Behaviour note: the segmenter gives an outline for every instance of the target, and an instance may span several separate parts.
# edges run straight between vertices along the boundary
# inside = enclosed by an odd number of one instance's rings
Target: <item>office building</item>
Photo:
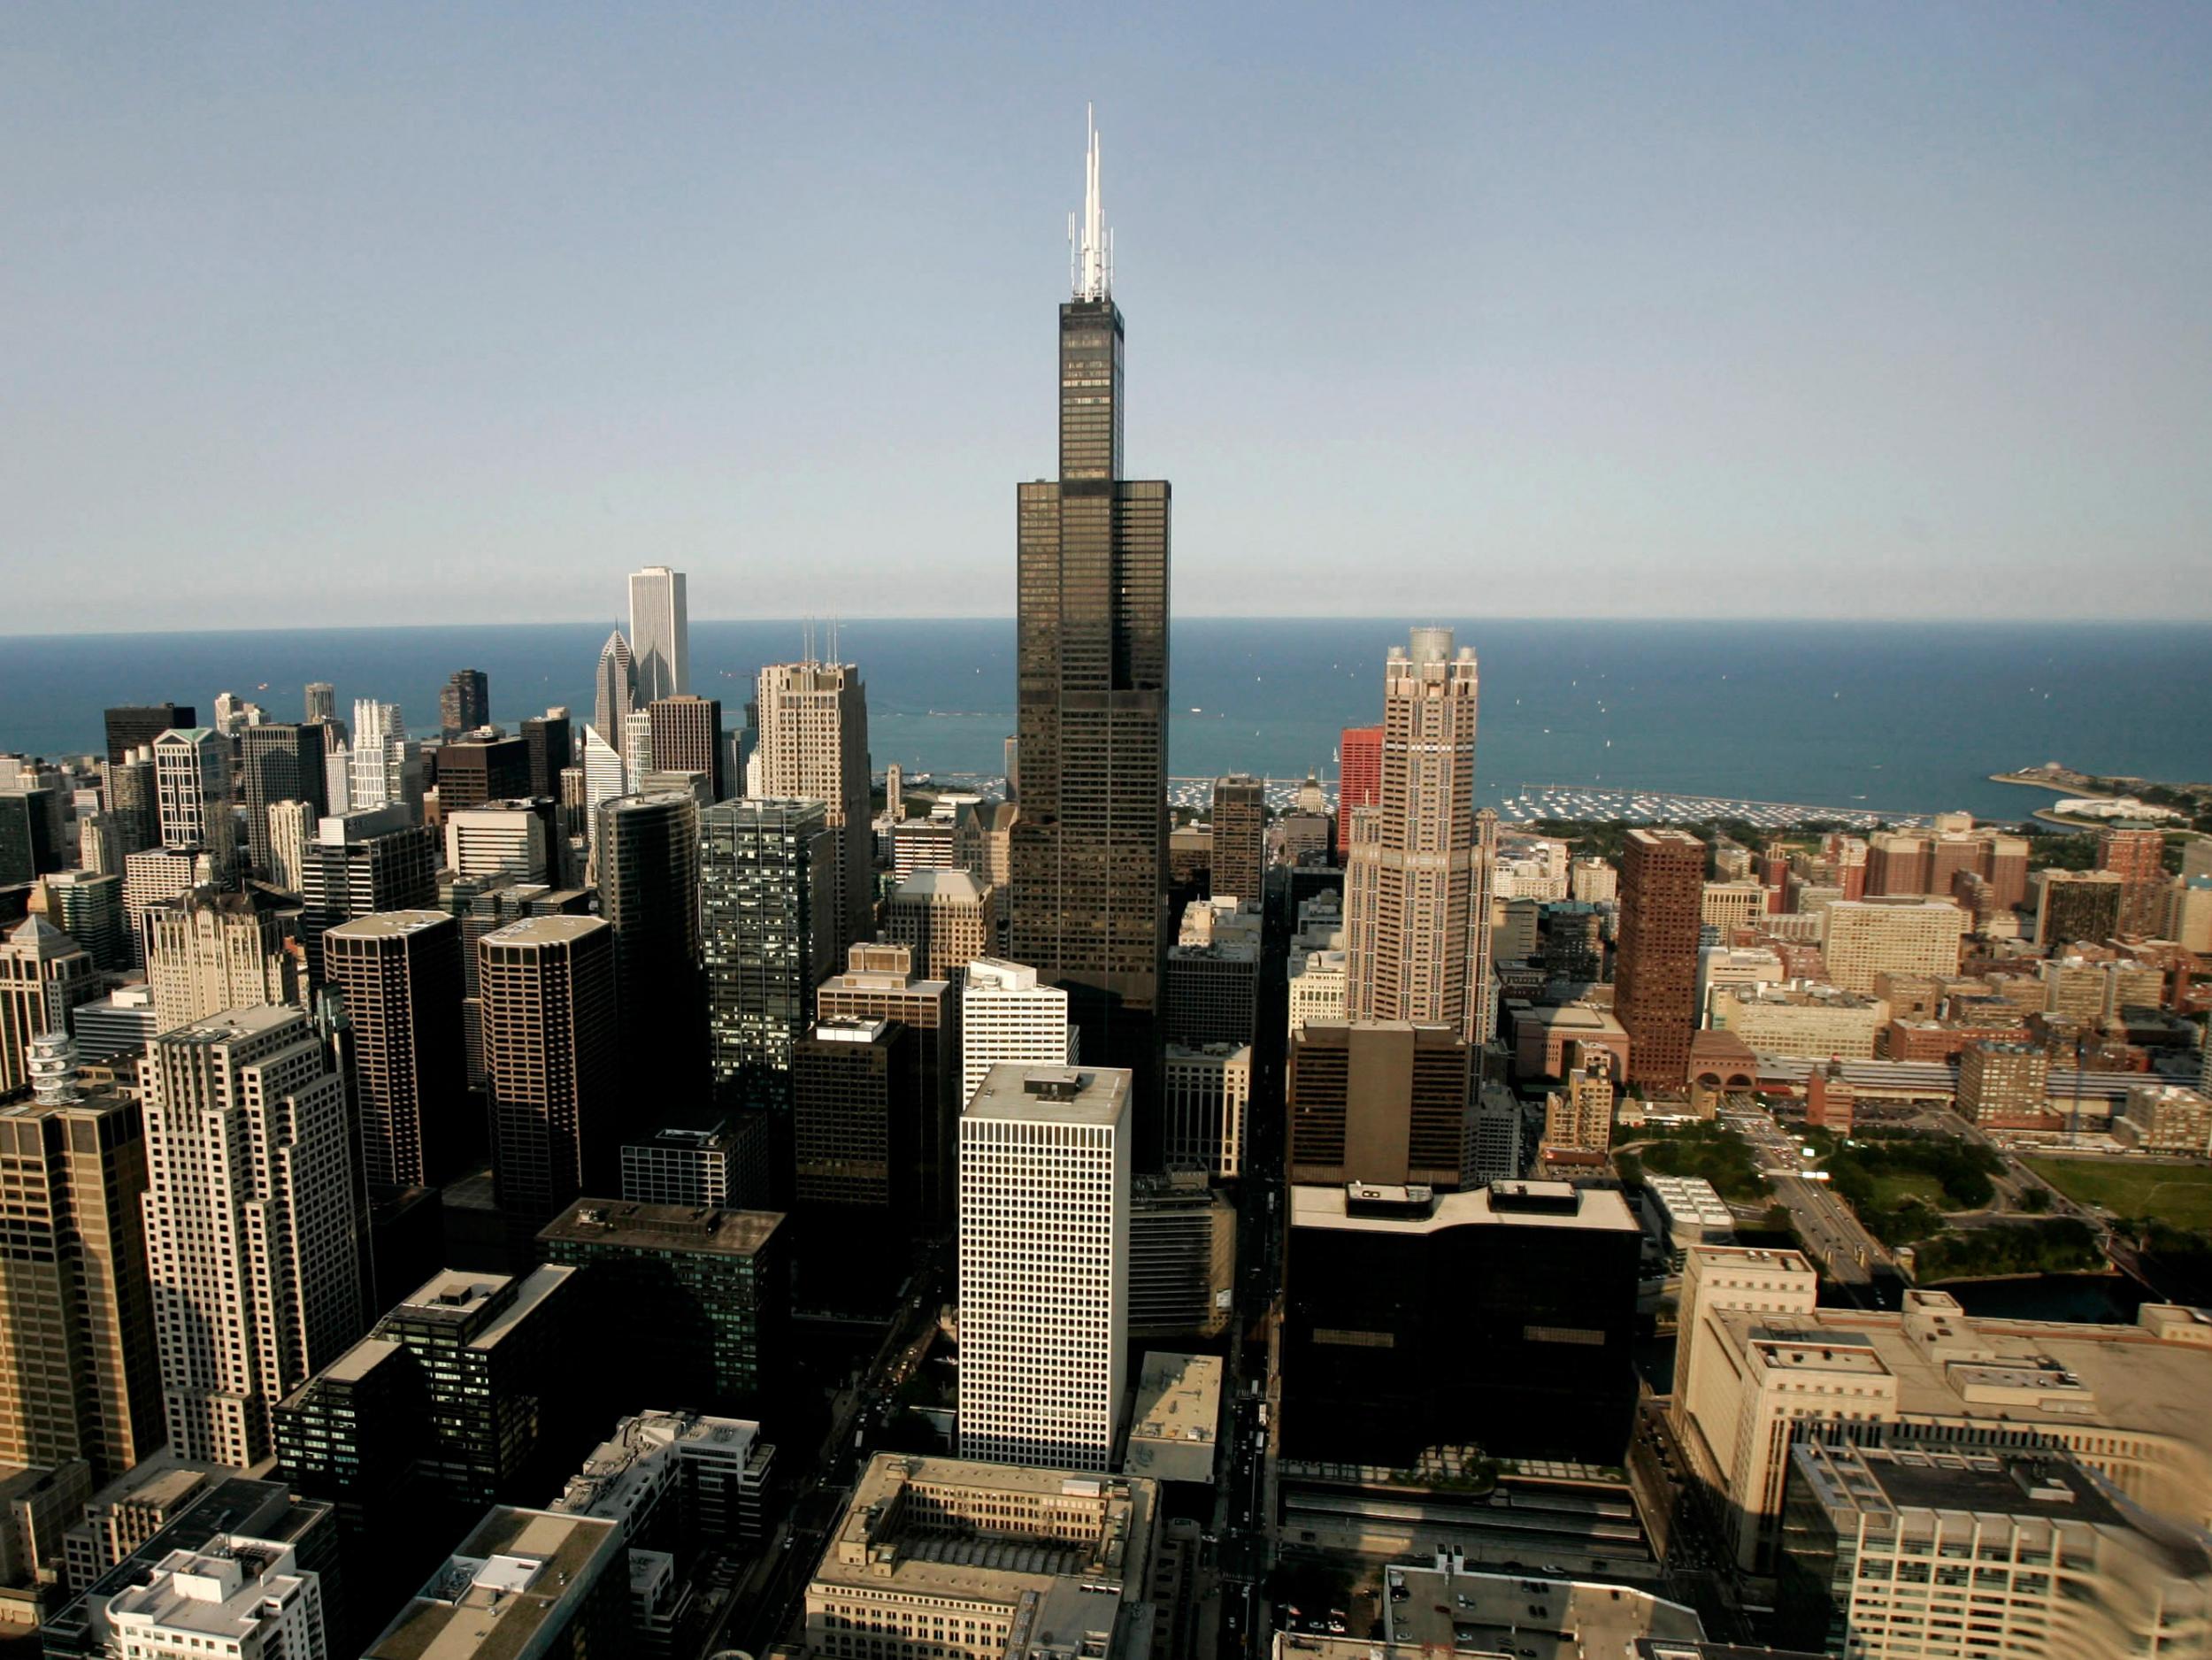
[[[1823,984],[1799,980],[1773,984],[1747,984],[1715,989],[1710,1003],[1710,1027],[1733,1034],[1756,1053],[1825,1059],[1869,1059],[1874,1057],[1892,1018],[1887,1001]]]
[[[1960,1660],[1997,1653],[2029,1660],[2124,1660],[2131,1656],[2212,1652],[2212,1566],[2202,1535],[2182,1533],[2130,1503],[2063,1450],[2030,1448],[1962,1449],[1904,1439],[1886,1446],[1801,1442],[1792,1448],[1784,1526],[1779,1634],[1807,1648],[1878,1660]]]
[[[1348,814],[1356,808],[1381,804],[1382,756],[1385,729],[1381,725],[1342,728],[1339,748],[1340,778],[1337,809],[1340,824],[1348,824]]]
[[[618,744],[622,740],[621,732],[603,734],[598,727],[586,727],[581,753],[584,820],[583,834],[595,839],[599,808],[628,792],[629,784]]]
[[[1410,1468],[1427,1448],[1465,1442],[1470,1426],[1481,1425],[1485,1451],[1497,1457],[1559,1457],[1598,1463],[1617,1458],[1627,1440],[1637,1384],[1631,1363],[1641,1232],[1618,1191],[1529,1180],[1440,1195],[1421,1186],[1297,1185],[1290,1190],[1282,1356],[1281,1442],[1287,1456]]]
[[[605,1518],[503,1506],[493,1507],[365,1652],[365,1660],[599,1660],[625,1653],[629,1633],[626,1556],[619,1523]]]
[[[1187,910],[1178,939],[1164,958],[1160,1027],[1166,1042],[1194,1046],[1213,1043],[1251,1044],[1256,1038],[1262,950],[1256,915],[1222,908],[1234,903],[1226,895],[1216,900],[1194,902]]]
[[[992,1068],[964,1111],[960,1124],[959,1237],[961,1333],[959,1445],[964,1457],[1097,1472],[1111,1467],[1123,1393],[1128,1287],[1131,1075],[1126,1070],[1000,1064]]]
[[[1345,876],[1350,1018],[1447,1026],[1465,1036],[1479,995],[1470,995],[1469,973],[1477,948],[1478,857],[1473,795],[1479,670],[1471,647],[1455,651],[1451,629],[1417,628],[1407,648],[1393,648],[1386,664],[1379,802],[1350,813]]]
[[[1620,915],[1614,1006],[1629,1041],[1629,1082],[1650,1088],[1678,1088],[1686,1082],[1690,1039],[1699,1025],[1697,980],[1705,858],[1705,845],[1686,832],[1671,828],[1639,828],[1629,831],[1619,880]]]
[[[1230,1195],[1197,1169],[1133,1176],[1130,1203],[1127,1336],[1133,1341],[1180,1340],[1211,1341],[1226,1331],[1233,1316],[1238,1214]]]
[[[997,893],[963,868],[918,870],[902,882],[883,907],[883,934],[888,941],[908,947],[925,978],[956,980],[969,963],[991,957],[995,949],[998,918]]]
[[[57,835],[57,796],[50,788],[0,789],[0,887],[33,881],[39,874],[63,867],[65,847]]]
[[[173,729],[158,736],[153,745],[156,788],[162,846],[173,851],[197,851],[207,855],[218,882],[228,882],[235,871],[237,857],[236,826],[233,808],[229,740],[209,727]]]
[[[243,1660],[324,1660],[333,1647],[319,1574],[302,1567],[291,1549],[265,1552],[221,1541],[203,1551],[173,1550],[152,1567],[143,1582],[119,1590],[106,1602],[105,1616],[115,1653],[132,1660],[204,1660],[209,1650]]]
[[[0,1101],[28,1089],[33,1083],[32,1059],[35,1042],[50,1033],[65,1034],[70,1027],[71,1011],[100,996],[105,982],[88,952],[41,916],[30,915],[11,930],[0,948]]]
[[[1987,827],[1975,828],[1969,814],[1940,813],[1930,828],[1873,833],[1864,842],[1832,835],[1817,862],[1823,874],[1845,888],[1845,898],[1890,896],[1954,896],[1964,879],[1976,878],[1988,883],[1993,905],[2008,910],[2020,906],[2027,891],[2028,844],[2024,838]]]
[[[460,927],[455,918],[436,911],[410,910],[356,918],[330,930],[324,937],[326,981],[343,993],[354,1041],[359,1134],[366,1180],[372,1187],[397,1187],[439,1185],[475,1139],[467,1129],[466,1072],[462,1026],[464,981]]]
[[[658,1205],[717,1208],[742,1208],[748,1197],[742,1139],[724,1119],[702,1128],[661,1127],[644,1139],[626,1141],[621,1147],[620,1195],[625,1201]]]
[[[1771,1574],[1792,1438],[1876,1441],[1900,1429],[1962,1448],[2043,1444],[2065,1448],[2145,1508],[2193,1528],[2212,1524],[2212,1428],[2196,1405],[2212,1386],[2212,1351],[2199,1312],[2147,1303],[2133,1326],[1970,1318],[1942,1290],[1908,1289],[1897,1311],[1816,1307],[1811,1275],[1796,1252],[1773,1254],[1802,1272],[1786,1287],[1773,1275],[1753,1296],[1690,1298],[1686,1273],[1672,1412],[1691,1477],[1720,1497],[1729,1548],[1745,1572]]]
[[[703,1076],[704,1014],[702,992],[699,865],[701,846],[698,802],[688,793],[665,792],[622,797],[601,806],[596,858],[602,913],[612,930],[623,1054],[679,1089],[697,1084]]]
[[[635,707],[625,719],[620,746],[624,766],[625,789],[630,793],[641,792],[642,778],[656,769],[651,749],[652,725],[649,710]]]
[[[111,765],[121,763],[134,751],[150,745],[162,733],[172,729],[194,727],[197,724],[196,706],[164,703],[156,705],[110,707],[104,711],[107,762]]]
[[[1570,895],[1577,902],[1597,903],[1617,901],[1618,874],[1615,867],[1601,857],[1589,856],[1574,858],[1570,871]]]
[[[2202,1158],[2212,1155],[2212,1097],[2192,1088],[2161,1083],[2131,1084],[2121,1110],[2113,1115],[2111,1128],[2115,1139],[2121,1146],[2155,1155]]]
[[[890,1020],[905,1028],[912,1051],[921,1111],[918,1181],[924,1198],[923,1226],[933,1233],[949,1229],[956,1198],[957,1118],[963,1103],[960,1006],[951,982],[915,973],[910,950],[896,944],[861,943],[850,949],[846,971],[824,980],[815,995],[818,1019]]]
[[[1891,897],[1836,903],[1828,906],[1822,953],[1832,982],[1848,992],[1872,993],[1878,973],[1955,976],[1959,971],[1962,941],[1970,921],[1968,911],[1947,901]]]
[[[1467,1126],[1475,1080],[1472,1049],[1452,1028],[1405,1022],[1309,1023],[1292,1041],[1287,1077],[1290,1180],[1338,1185],[1349,1182],[1449,1189],[1465,1185]]]
[[[1223,1042],[1194,1047],[1170,1043],[1165,1052],[1164,1072],[1165,1095],[1164,1156],[1168,1170],[1198,1170],[1228,1181],[1242,1175],[1252,1072],[1252,1046]]]
[[[631,645],[618,629],[611,633],[600,652],[595,682],[595,706],[590,726],[619,757],[631,713],[639,704],[638,684]]]
[[[912,1034],[897,1023],[879,1018],[823,1019],[792,1046],[792,1133],[795,1210],[803,1235],[799,1250],[802,1274],[826,1291],[832,1307],[848,1291],[866,1298],[893,1285],[908,1271],[910,1248],[933,1208],[920,1157],[928,1126]],[[809,1306],[820,1306],[823,1299],[809,1295]]]
[[[434,1488],[459,1501],[479,1505],[511,1492],[526,1479],[548,1475],[539,1455],[574,1426],[582,1403],[577,1390],[580,1347],[591,1339],[575,1267],[548,1263],[512,1277],[446,1269],[402,1298],[378,1321],[371,1336],[319,1380],[326,1385],[381,1363],[386,1345],[405,1352],[415,1364],[424,1423],[415,1456],[418,1474]],[[378,1426],[361,1423],[355,1433],[374,1433]]]
[[[659,700],[683,696],[690,692],[686,574],[664,565],[650,565],[632,573],[628,579],[631,626],[629,642],[634,663],[634,703],[641,707]]]
[[[1217,779],[1214,784],[1210,816],[1211,839],[1210,894],[1236,897],[1245,908],[1257,911],[1263,904],[1267,817],[1263,781],[1248,775],[1238,774]]]
[[[587,1199],[572,1203],[542,1230],[538,1242],[547,1261],[583,1269],[584,1315],[601,1340],[601,1367],[616,1398],[678,1398],[716,1411],[755,1409],[780,1388],[788,1369],[789,1244],[782,1214]]]
[[[561,774],[573,763],[573,726],[565,705],[549,708],[542,715],[525,718],[519,725],[528,759],[529,780],[526,792],[531,797],[558,798]]]
[[[1595,1047],[1585,1054],[1578,1046],[1563,1089],[1548,1094],[1542,1144],[1545,1150],[1607,1154],[1610,1149],[1615,1099],[1610,1054]]]
[[[0,1243],[0,1464],[50,1467],[84,1459],[96,1481],[112,1480],[164,1439],[142,1210],[147,1161],[139,1105],[128,1095],[79,1087],[68,1041],[49,1035],[32,1054],[38,1078],[34,1099],[0,1109],[0,1208],[10,1218]]]
[[[199,887],[174,898],[148,905],[142,918],[148,980],[161,1030],[167,1030],[233,1009],[301,1002],[296,964],[288,940],[287,917],[276,909],[265,888],[229,892]]]
[[[336,721],[335,686],[328,682],[310,682],[303,688],[303,713],[304,720],[310,723],[328,723]]]
[[[112,872],[96,873],[80,870],[54,872],[44,879],[50,918],[90,955],[96,966],[104,972],[122,972],[132,961],[123,903],[124,880],[119,862]]]
[[[763,1509],[776,1449],[762,1439],[758,1422],[683,1410],[652,1410],[622,1418],[611,1438],[595,1448],[552,1507],[557,1511],[623,1518],[634,1546],[687,1549],[700,1541],[726,1547],[761,1539],[765,1530]]]
[[[530,788],[530,756],[528,745],[521,736],[502,736],[472,731],[471,734],[448,740],[437,752],[437,788],[441,818],[458,811],[524,796]]]
[[[1000,1064],[1058,1065],[1073,1064],[1079,1054],[1079,1035],[1069,1022],[1069,996],[1064,989],[1041,983],[1038,970],[1025,964],[985,957],[968,964],[960,985],[961,1103],[972,1100],[989,1070]]]
[[[269,1455],[271,1407],[358,1336],[363,1321],[356,1192],[351,1173],[345,1086],[304,1015],[293,1009],[264,1007],[230,1011],[160,1035],[141,1069],[148,1164],[145,1228],[168,1441],[180,1456],[244,1469]]]
[[[160,845],[158,795],[150,742],[105,765],[103,786],[103,806],[114,821],[124,855]]]
[[[1958,1112],[1972,1123],[1997,1127],[2040,1127],[2050,1112],[2047,1054],[2039,1045],[1984,1040],[1968,1044],[1959,1051],[1956,1102]]]
[[[335,746],[326,749],[324,761],[326,798],[329,811],[332,814],[342,814],[353,809],[352,776],[352,750],[349,744],[342,739]]]
[[[302,910],[298,926],[311,985],[322,980],[321,940],[329,928],[353,918],[388,911],[431,908],[436,902],[438,855],[436,833],[413,821],[404,803],[324,817],[305,850],[301,876]]]
[[[1320,949],[1293,956],[1288,987],[1288,1029],[1293,1037],[1305,1026],[1317,1022],[1341,1023],[1348,1018],[1348,956],[1342,949]]]
[[[2054,868],[2035,872],[2031,883],[2036,942],[2051,949],[2078,941],[2104,941],[2118,934],[2127,902],[2126,880],[2119,872],[2108,871],[2070,872]]]
[[[1004,896],[1011,880],[1011,830],[1018,817],[1018,810],[1011,803],[986,800],[961,808],[956,818],[953,861]]]
[[[1718,930],[1722,940],[1728,940],[1736,930],[1755,928],[1767,912],[1768,891],[1762,882],[1748,880],[1704,882],[1702,886],[1700,918],[1703,926]]]
[[[273,814],[280,803],[303,803],[317,818],[326,811],[326,750],[322,728],[311,725],[265,724],[245,728],[238,739],[239,769],[242,790],[250,871],[264,880],[274,880],[279,867],[274,853]]]
[[[1524,1122],[1520,1103],[1508,1086],[1495,1082],[1480,1082],[1471,1115],[1463,1167],[1467,1186],[1515,1180],[1524,1173]]]
[[[150,1043],[159,1028],[150,989],[142,984],[120,986],[108,995],[75,1006],[70,1022],[81,1061],[88,1064],[116,1065],[130,1063]]]
[[[835,961],[851,942],[869,934],[872,913],[872,790],[865,694],[856,665],[812,661],[764,666],[758,679],[760,791],[767,796],[822,803],[833,850],[834,876],[828,888],[836,910],[829,961]]]
[[[488,677],[480,670],[464,669],[454,672],[440,692],[440,723],[442,735],[449,740],[488,725],[491,721]]]
[[[490,876],[505,873],[522,882],[546,882],[559,872],[558,848],[563,840],[557,831],[551,803],[542,797],[491,802],[463,809],[442,811],[445,870],[465,876]]]
[[[722,800],[733,793],[727,783],[721,703],[686,693],[657,699],[648,708],[651,752],[657,771],[698,772],[706,781],[710,802]]]
[[[485,934],[478,944],[478,980],[495,1201],[507,1230],[512,1264],[526,1265],[537,1231],[581,1194],[614,1187],[621,1072],[617,1027],[615,931],[602,918],[575,916],[529,917]]]
[[[715,1082],[733,1087],[750,1105],[787,1106],[790,1046],[812,1020],[814,985],[838,959],[833,944],[838,916],[835,894],[836,848],[821,801],[748,799],[717,803],[700,815],[699,891],[710,1060]]]
[[[804,1633],[809,1650],[821,1654],[889,1660],[998,1660],[1009,1654],[1080,1656],[1086,1660],[1131,1660],[1154,1652],[1150,1593],[1159,1520],[1157,1487],[1144,1478],[1074,1479],[1064,1469],[884,1454],[868,1461],[804,1592]]]
[[[1018,731],[1021,814],[1012,832],[1009,951],[1075,996],[1100,1057],[1148,1063],[1164,933],[1171,487],[1164,481],[1132,482],[1122,478],[1124,320],[1112,296],[1093,144],[1079,280],[1059,315],[1059,451],[1057,478],[1018,485]]]

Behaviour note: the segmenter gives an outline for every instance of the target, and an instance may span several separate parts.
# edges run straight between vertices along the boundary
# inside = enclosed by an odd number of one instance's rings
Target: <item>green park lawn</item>
[[[1948,1209],[1940,1180],[1933,1175],[1916,1172],[1895,1172],[1876,1176],[1872,1179],[1877,1208],[1893,1210],[1910,1200],[1922,1201],[1934,1210]]]
[[[2212,1167],[2093,1158],[2036,1157],[2024,1161],[2034,1172],[2078,1203],[2101,1206],[2116,1216],[2149,1218],[2187,1231],[2212,1230]]]

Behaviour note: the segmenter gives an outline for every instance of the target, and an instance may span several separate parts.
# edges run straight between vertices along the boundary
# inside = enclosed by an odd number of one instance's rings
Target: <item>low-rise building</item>
[[[1218,1356],[1154,1351],[1142,1356],[1123,1465],[1123,1473],[1165,1484],[1210,1485],[1215,1480],[1225,1363]]]
[[[245,1660],[324,1660],[332,1646],[325,1618],[319,1576],[301,1569],[292,1550],[225,1539],[200,1550],[174,1549],[156,1564],[145,1583],[118,1592],[108,1602],[107,1616],[117,1660],[210,1660],[210,1654]]]
[[[2145,1152],[2201,1157],[2212,1152],[2212,1097],[2196,1089],[2170,1085],[2147,1083],[2131,1086],[2122,1110],[2114,1115],[2111,1130],[2123,1144]]]
[[[1646,1175],[1644,1191],[1663,1241],[1673,1249],[1685,1249],[1693,1245],[1727,1243],[1733,1238],[1734,1217],[1710,1183],[1701,1178]]]
[[[1158,1488],[1148,1479],[948,1459],[878,1455],[862,1472],[804,1595],[804,1633],[809,1650],[833,1660],[1001,1660],[1008,1655],[1119,1660],[1148,1652],[1154,1621],[1148,1596]]]
[[[626,1652],[627,1584],[621,1526],[604,1518],[500,1506],[493,1508],[461,1542],[455,1552],[366,1650],[365,1660],[593,1660]]]
[[[1733,1034],[1756,1052],[1820,1058],[1871,1059],[1889,1017],[1888,1004],[1877,998],[1816,982],[1796,981],[1785,984],[1723,988],[1713,995],[1710,1015],[1712,1027]]]

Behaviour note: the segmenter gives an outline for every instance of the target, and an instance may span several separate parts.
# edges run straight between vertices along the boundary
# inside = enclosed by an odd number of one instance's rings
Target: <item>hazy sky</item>
[[[616,617],[630,566],[677,564],[703,617],[1010,611],[1016,483],[1054,466],[1054,308],[1066,292],[1065,218],[1080,194],[1084,101],[1096,100],[1128,345],[1130,471],[1175,482],[1175,604],[1189,613],[2212,616],[2212,4],[1083,7],[519,5],[119,5],[16,6],[0,44],[0,631]]]

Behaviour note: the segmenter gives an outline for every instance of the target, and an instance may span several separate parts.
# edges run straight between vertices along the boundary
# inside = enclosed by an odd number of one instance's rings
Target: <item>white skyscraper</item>
[[[327,751],[324,761],[326,799],[330,814],[342,815],[352,810],[351,786],[352,749],[349,744],[342,742]]]
[[[152,743],[159,826],[163,848],[173,850],[204,850],[218,880],[226,880],[234,866],[237,840],[232,798],[228,740],[212,728],[198,727],[163,731]]]
[[[960,1371],[958,1421],[961,1457],[1100,1472],[1111,1467],[1123,1387],[1127,1308],[1131,1182],[1129,1071],[1001,1064],[992,1069],[962,1115],[959,1141]]]
[[[303,1013],[267,1005],[229,1011],[161,1035],[141,1063],[148,1164],[145,1229],[168,1441],[178,1456],[244,1469],[271,1453],[270,1408],[358,1338],[363,1325],[356,1207],[344,1087]]]
[[[596,671],[594,716],[591,725],[618,754],[628,717],[636,703],[637,684],[631,647],[618,629],[611,632],[601,652]]]
[[[1035,968],[985,957],[966,964],[961,990],[963,1103],[972,1099],[986,1074],[995,1064],[1072,1064],[1078,1057],[1079,1034],[1069,1024],[1067,994],[1061,988],[1040,985]]]
[[[399,705],[370,700],[356,700],[350,774],[349,806],[354,811],[381,807],[403,799],[406,730]]]
[[[638,707],[689,692],[687,589],[685,574],[665,566],[649,566],[629,577],[631,627],[630,642],[635,670],[634,703]]]
[[[580,757],[585,783],[588,837],[595,839],[599,809],[604,802],[618,798],[628,791],[624,763],[613,743],[595,726],[585,727]]]
[[[633,794],[642,792],[644,776],[655,769],[651,733],[651,718],[649,710],[638,707],[626,718],[620,749],[624,763],[626,791]]]

